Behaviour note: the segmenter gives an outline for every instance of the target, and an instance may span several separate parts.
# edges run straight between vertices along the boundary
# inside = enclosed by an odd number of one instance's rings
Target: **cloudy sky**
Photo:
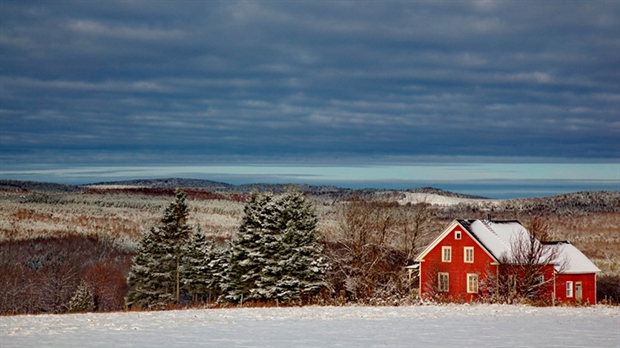
[[[239,181],[300,180],[325,183],[432,182],[526,180],[560,183],[579,182],[580,187],[620,188],[620,3],[616,1],[154,1],[0,1],[0,179],[31,179],[79,183],[111,179],[178,175]]]

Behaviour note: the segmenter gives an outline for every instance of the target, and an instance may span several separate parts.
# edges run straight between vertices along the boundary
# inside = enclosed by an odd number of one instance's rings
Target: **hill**
[[[36,182],[30,181],[8,180],[0,180],[0,190],[11,191],[29,191],[52,192],[77,192],[83,189],[79,186],[54,183]]]
[[[171,195],[175,188],[193,189],[191,196],[200,199],[221,199],[227,197],[235,197],[234,200],[239,200],[239,196],[222,196],[217,194],[248,194],[252,191],[282,193],[289,187],[294,187],[305,193],[335,201],[349,200],[354,197],[395,202],[403,205],[423,202],[443,206],[457,206],[501,212],[507,211],[550,212],[562,214],[569,214],[573,212],[620,212],[620,191],[583,191],[545,197],[506,199],[491,199],[481,196],[462,194],[431,187],[423,187],[405,190],[353,189],[325,185],[321,186],[305,184],[277,184],[257,183],[237,185],[210,180],[179,178],[163,178],[161,179],[143,179],[119,181],[99,182],[80,186],[63,184],[12,180],[0,180],[0,190],[20,192],[67,193],[85,192],[90,193],[126,193],[152,195]]]
[[[197,188],[215,191],[228,191],[233,190],[234,185],[216,181],[197,179],[175,178],[166,178],[162,179],[142,179],[119,181],[101,182],[85,185],[84,186],[95,188],[101,188],[112,187],[117,188],[125,187],[156,188]]]

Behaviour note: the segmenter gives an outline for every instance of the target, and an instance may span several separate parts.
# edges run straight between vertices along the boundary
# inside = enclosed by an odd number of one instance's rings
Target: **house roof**
[[[557,260],[556,265],[556,269],[559,273],[566,274],[574,274],[597,273],[601,271],[598,267],[591,262],[583,253],[568,241],[562,241],[560,242],[544,243],[548,245],[556,245],[558,248],[558,253],[560,260]]]
[[[505,260],[509,260],[513,258],[512,252],[514,244],[522,242],[530,243],[530,232],[516,220],[486,220],[456,219],[455,221],[463,227],[496,261]],[[553,261],[558,272],[568,274],[596,273],[600,271],[586,256],[569,242],[564,241],[558,242],[545,243],[551,253],[554,248],[558,247],[558,260]],[[443,233],[416,258],[416,261],[421,261],[425,254],[431,250],[454,226],[452,223],[449,228]],[[540,243],[537,239],[534,243]]]
[[[520,241],[529,242],[529,233],[525,227],[515,220],[492,221],[488,220],[470,220],[456,219],[460,224],[472,234],[472,236],[478,240],[497,261],[504,258],[512,259],[512,245]]]

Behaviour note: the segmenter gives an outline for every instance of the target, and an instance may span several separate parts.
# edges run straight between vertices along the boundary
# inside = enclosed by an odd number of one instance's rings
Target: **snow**
[[[437,194],[427,193],[423,193],[402,192],[405,196],[397,201],[400,205],[404,205],[408,203],[414,204],[421,203],[426,203],[434,205],[449,206],[460,204],[478,205],[482,207],[499,205],[502,200],[482,199],[471,198],[451,197]]]
[[[482,244],[486,246],[496,259],[498,259],[503,256],[511,258],[512,243],[516,243],[519,241],[523,241],[527,242],[529,239],[529,233],[522,225],[517,222],[498,222],[477,220],[470,224],[472,233],[479,239]]]
[[[599,306],[583,307],[535,307],[510,305],[431,305],[400,307],[322,307],[210,309],[155,312],[133,312],[10,316],[0,317],[0,347],[168,347],[172,346],[235,347],[435,347],[441,346],[524,347],[558,346],[567,347],[620,347],[620,307]]]
[[[512,254],[512,247],[514,243],[520,240],[527,243],[529,239],[529,232],[522,225],[517,222],[501,222],[476,220],[470,224],[470,230],[478,239],[496,258],[504,256],[511,258]],[[559,259],[556,261],[566,267],[560,271],[566,274],[577,274],[596,273],[601,271],[584,254],[571,244],[566,242],[557,243]],[[549,247],[554,247],[555,245]]]
[[[578,274],[597,273],[601,271],[598,267],[591,262],[584,254],[573,245],[568,243],[562,243],[558,245],[559,250],[557,251],[561,258],[565,257],[567,262],[566,263],[565,268],[560,271],[565,274]],[[563,260],[559,260],[560,262]]]

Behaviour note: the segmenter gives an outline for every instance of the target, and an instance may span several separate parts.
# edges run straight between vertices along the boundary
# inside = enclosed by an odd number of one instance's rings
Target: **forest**
[[[415,288],[404,267],[410,264],[418,252],[454,218],[484,218],[491,214],[498,219],[517,219],[525,224],[537,217],[548,221],[549,233],[555,240],[569,240],[587,255],[602,271],[598,278],[599,300],[618,304],[620,288],[620,191],[582,192],[558,196],[527,199],[495,200],[463,196],[439,190],[399,191],[343,191],[301,187],[297,189],[309,218],[304,226],[315,232],[310,239],[310,255],[318,255],[322,262],[300,283],[300,273],[289,273],[289,283],[269,284],[271,277],[251,284],[262,284],[260,289],[247,288],[248,282],[237,281],[235,291],[229,286],[191,283],[192,276],[183,276],[190,268],[177,259],[176,281],[171,283],[168,301],[132,302],[132,275],[144,240],[156,230],[165,230],[163,222],[178,193],[174,188],[154,187],[101,186],[75,188],[40,186],[21,187],[4,183],[0,188],[0,301],[0,313],[9,314],[35,313],[59,313],[73,311],[115,311],[130,308],[182,308],[196,306],[247,306],[357,303],[371,305],[393,305],[416,303]],[[215,262],[210,277],[220,277],[216,266],[224,264],[231,269],[229,257],[222,259],[221,255],[237,249],[237,258],[244,253],[238,242],[245,233],[252,230],[248,210],[257,199],[267,199],[271,205],[286,206],[280,199],[288,194],[285,189],[266,188],[262,194],[239,190],[221,190],[184,187],[187,214],[184,222],[187,235],[184,240],[193,241],[195,250]],[[272,224],[284,227],[291,218],[273,218]],[[277,264],[261,264],[263,268],[282,271]],[[287,248],[274,244],[270,254]],[[244,261],[245,268],[240,274],[253,274]],[[303,287],[313,282],[322,285]],[[258,244],[268,245],[265,238]]]

